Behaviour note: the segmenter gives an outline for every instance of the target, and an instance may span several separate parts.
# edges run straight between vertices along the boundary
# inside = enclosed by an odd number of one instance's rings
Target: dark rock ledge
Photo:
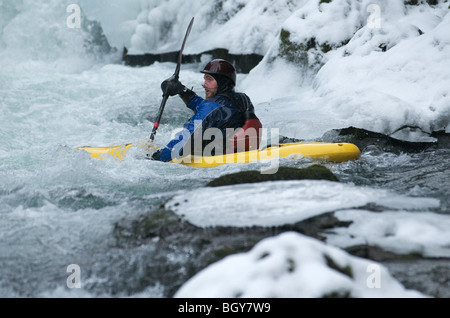
[[[257,54],[232,54],[226,49],[218,48],[211,50],[196,54],[183,54],[182,63],[185,64],[201,63],[203,56],[209,56],[214,59],[221,58],[219,59],[224,59],[230,62],[235,66],[238,73],[247,74],[260,63],[264,56]],[[169,62],[178,63],[179,51],[154,54],[150,53],[139,55],[134,55],[128,54],[127,48],[124,49],[122,60],[125,65],[135,67],[149,66],[156,62]]]
[[[362,152],[369,147],[375,147],[384,152],[389,152],[398,154],[403,152],[410,153],[416,153],[429,150],[446,149],[450,148],[450,134],[444,131],[424,132],[423,133],[435,139],[435,141],[419,142],[414,142],[397,139],[388,135],[359,128],[353,127],[348,128],[328,131],[319,141],[330,142],[347,142],[352,143],[359,147]],[[420,129],[417,127],[404,126],[397,131],[405,129]]]

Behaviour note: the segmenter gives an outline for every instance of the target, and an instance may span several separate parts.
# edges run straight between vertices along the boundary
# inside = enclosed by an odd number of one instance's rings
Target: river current
[[[124,161],[108,160],[93,160],[86,153],[73,149],[80,146],[106,146],[141,141],[149,137],[161,97],[159,83],[173,72],[174,64],[166,63],[144,68],[130,68],[116,64],[109,64],[78,73],[53,72],[31,64],[32,72],[1,72],[2,117],[0,156],[0,238],[0,297],[57,296],[75,295],[88,296],[139,296],[162,297],[162,289],[152,283],[146,286],[147,279],[142,272],[153,246],[143,246],[130,250],[117,247],[112,232],[116,222],[128,218],[132,219],[153,209],[177,194],[201,187],[219,175],[260,168],[262,164],[230,165],[208,169],[196,169],[174,164],[167,164],[143,160],[139,153],[131,153]],[[440,208],[433,209],[435,213],[449,214],[449,193],[450,163],[449,148],[417,153],[392,153],[380,151],[375,145],[354,162],[327,165],[341,181],[363,187],[369,186],[411,196],[430,197],[440,201]],[[178,98],[170,98],[156,140],[161,145],[169,140],[173,129],[179,128],[191,113]],[[90,286],[89,290],[71,290],[67,288],[68,268],[72,263],[80,266],[85,284]],[[202,78],[194,67],[184,67],[180,77],[199,92]],[[311,165],[310,160],[281,161],[286,166],[304,167]]]

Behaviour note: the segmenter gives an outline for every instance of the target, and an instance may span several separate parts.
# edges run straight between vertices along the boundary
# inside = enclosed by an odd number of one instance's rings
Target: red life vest
[[[241,152],[255,150],[259,149],[259,146],[261,141],[262,129],[262,125],[258,118],[253,119],[248,119],[245,123],[243,127],[238,130],[235,134],[231,136],[230,140],[234,145],[234,152]]]
[[[262,125],[260,121],[255,114],[252,106],[252,111],[250,108],[251,102],[248,97],[244,94],[240,93],[239,95],[242,103],[238,103],[233,97],[234,104],[242,106],[242,112],[244,113],[245,121],[244,125],[236,131],[233,135],[229,136],[226,140],[227,146],[226,148],[228,153],[233,153],[249,151],[258,149],[262,138]]]

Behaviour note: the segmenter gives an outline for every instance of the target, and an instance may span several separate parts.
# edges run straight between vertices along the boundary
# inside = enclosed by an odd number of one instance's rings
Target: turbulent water
[[[0,188],[1,241],[0,296],[62,296],[66,294],[67,266],[77,264],[82,268],[84,281],[90,288],[86,295],[137,295],[144,290],[146,296],[161,296],[161,290],[151,285],[146,287],[146,277],[140,274],[147,262],[152,246],[144,246],[131,250],[117,248],[112,233],[115,222],[125,218],[132,219],[151,210],[181,191],[202,186],[217,176],[242,170],[259,168],[257,164],[240,167],[233,165],[210,169],[197,169],[142,160],[138,153],[133,153],[122,162],[93,160],[83,152],[73,150],[79,145],[111,145],[143,140],[148,137],[160,101],[159,82],[173,71],[174,64],[169,63],[144,69],[133,69],[118,65],[109,65],[75,74],[34,71],[30,73],[1,73],[1,81],[8,84],[2,88],[2,134],[0,174],[2,181]],[[449,191],[448,186],[450,153],[447,148],[418,154],[396,154],[377,151],[364,153],[360,161],[328,165],[342,181],[359,185],[387,189],[412,196],[425,196],[439,199],[442,205],[435,212],[449,214]],[[163,143],[170,138],[171,130],[180,126],[189,113],[177,98],[169,100],[164,122],[157,135],[158,142]],[[199,89],[198,73],[186,69],[181,76]],[[297,161],[283,164],[300,167],[308,166],[311,162]]]
[[[145,68],[130,68],[115,62],[106,62],[84,52],[82,60],[70,55],[72,44],[58,43],[43,44],[47,54],[34,42],[31,50],[25,49],[28,38],[14,32],[14,23],[26,26],[27,16],[10,6],[10,15],[4,14],[3,35],[0,47],[5,48],[0,60],[0,105],[1,109],[0,144],[0,280],[0,297],[73,296],[132,296],[163,297],[164,289],[144,274],[154,246],[144,245],[129,249],[118,247],[112,232],[117,221],[125,219],[133,219],[154,209],[175,195],[204,185],[219,175],[260,168],[262,164],[232,165],[209,169],[199,169],[144,160],[138,151],[132,152],[124,161],[104,160],[93,160],[86,154],[74,148],[81,146],[106,146],[142,141],[149,137],[161,99],[160,82],[174,73],[175,65],[170,63],[158,64]],[[450,149],[441,149],[418,153],[395,154],[381,151],[374,145],[356,162],[328,165],[341,181],[363,187],[369,186],[411,196],[429,197],[440,200],[440,206],[431,212],[449,214]],[[167,104],[162,123],[157,135],[157,144],[164,145],[171,137],[172,131],[183,124],[190,114],[179,98],[171,98]],[[185,84],[201,92],[200,65],[183,66],[181,77]],[[81,267],[83,289],[69,290],[67,286],[68,268],[72,263]],[[281,161],[285,165],[303,167],[310,165],[309,160]],[[48,26],[39,39],[61,31],[58,27]],[[57,55],[50,54],[49,44],[58,45]],[[187,255],[173,255],[174,262],[179,262]],[[39,36],[30,25],[27,30],[34,36]],[[117,61],[113,51],[109,61]],[[325,122],[329,119],[325,117],[313,120]],[[8,1],[1,1],[3,8],[8,7]],[[329,129],[341,128],[330,124]]]

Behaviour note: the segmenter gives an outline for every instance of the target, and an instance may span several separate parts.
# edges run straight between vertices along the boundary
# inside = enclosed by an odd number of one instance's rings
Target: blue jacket
[[[218,128],[225,140],[227,127],[235,129],[242,127],[246,122],[249,112],[255,118],[254,111],[254,107],[247,95],[233,92],[225,93],[206,100],[197,95],[188,103],[187,107],[193,110],[194,114],[186,123],[183,130],[176,135],[164,148],[157,151],[158,159],[165,162],[169,162],[175,158],[180,158],[190,154],[194,154],[201,155],[203,150],[207,144],[211,143],[215,139],[209,140],[203,140],[203,135],[208,128]],[[245,106],[244,98],[248,100]],[[224,139],[223,146],[226,144]]]

